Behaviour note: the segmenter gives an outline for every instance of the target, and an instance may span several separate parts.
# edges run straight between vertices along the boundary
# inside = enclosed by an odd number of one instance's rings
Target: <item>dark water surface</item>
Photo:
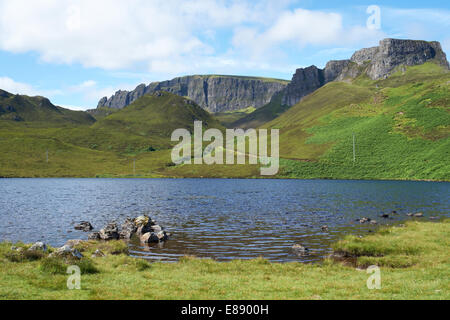
[[[288,180],[213,180],[191,179],[182,180],[148,179],[0,179],[0,240],[30,242],[43,241],[54,246],[62,246],[68,239],[87,239],[87,234],[74,230],[74,225],[81,220],[90,221],[97,230],[113,219],[121,224],[125,218],[148,214],[173,235],[170,241],[162,245],[145,247],[136,242],[130,243],[132,254],[154,260],[173,261],[184,255],[213,258],[222,261],[263,257],[277,262],[298,261],[317,261],[330,252],[330,244],[347,233],[365,234],[374,227],[355,223],[356,218],[369,217],[383,224],[392,224],[409,219],[406,212],[424,212],[427,218],[431,216],[443,217],[449,215],[450,183],[424,182]],[[299,257],[291,250],[292,244],[302,244],[312,250],[309,256]],[[386,220],[379,217],[381,213],[394,211],[399,212],[390,219]],[[321,225],[329,225],[329,232],[322,232]]]

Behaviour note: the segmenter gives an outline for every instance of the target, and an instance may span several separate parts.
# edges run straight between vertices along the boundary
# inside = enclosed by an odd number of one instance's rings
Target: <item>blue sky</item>
[[[349,58],[356,49],[377,45],[379,40],[389,37],[440,41],[445,51],[450,53],[450,4],[443,1],[361,1],[265,0],[259,1],[179,0],[95,0],[0,0],[0,88],[14,93],[48,96],[55,104],[76,109],[95,108],[99,99],[112,94],[119,89],[133,89],[139,84],[191,74],[228,74],[261,76],[290,79],[296,68],[312,65],[323,67],[328,60]],[[380,28],[366,23],[371,15],[367,10],[372,4],[380,8]]]

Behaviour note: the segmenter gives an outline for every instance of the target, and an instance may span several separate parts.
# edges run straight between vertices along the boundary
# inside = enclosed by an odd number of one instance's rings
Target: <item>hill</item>
[[[59,107],[54,105],[46,98],[38,96],[36,97],[31,97],[23,95],[15,95],[2,90],[0,90],[0,121],[10,121],[32,123],[33,125],[50,126],[81,125],[89,125],[95,122],[95,118],[84,112],[74,111]]]
[[[450,131],[450,71],[438,63],[429,62],[419,66],[403,67],[386,79],[372,80],[364,74],[350,82],[332,82],[311,94],[278,118],[268,123],[263,127],[280,129],[280,150],[283,166],[281,175],[286,177],[360,179],[419,179],[450,180],[450,141],[449,137]],[[353,156],[353,134],[355,138],[356,162]]]

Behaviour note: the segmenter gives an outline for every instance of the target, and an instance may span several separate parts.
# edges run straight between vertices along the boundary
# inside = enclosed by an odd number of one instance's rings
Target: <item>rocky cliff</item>
[[[143,84],[132,91],[119,91],[109,99],[105,97],[99,101],[98,107],[106,107],[120,109],[130,104],[143,95],[155,93],[157,91],[167,91],[181,96],[188,97],[205,109],[211,112],[219,112],[242,109],[251,106],[259,108],[269,103],[278,93],[282,94],[281,104],[288,106],[292,106],[296,104],[304,97],[330,82],[356,78],[363,73],[374,80],[387,77],[400,66],[410,66],[422,64],[428,61],[432,60],[448,69],[449,64],[439,42],[432,42],[413,40],[383,39],[377,47],[368,48],[357,51],[349,60],[330,61],[323,70],[314,66],[298,69],[294,75],[291,82],[281,80],[231,76],[190,76],[178,78],[168,81],[153,83],[147,86]]]
[[[146,86],[142,84],[132,91],[119,91],[109,99],[105,97],[100,100],[98,107],[106,107],[120,109],[125,107],[144,95],[154,93],[158,91],[165,91],[185,97],[189,98],[205,109],[211,112],[219,112],[242,109],[250,106],[259,108],[269,103],[274,95],[280,92],[288,85],[289,81],[271,79],[231,76],[222,76],[212,75],[210,76],[189,76],[177,78],[169,81],[151,83],[150,85]]]
[[[329,82],[337,80],[353,79],[362,74],[365,74],[373,80],[386,78],[400,66],[408,66],[419,65],[432,60],[448,69],[449,65],[445,54],[443,51],[439,42],[432,42],[413,40],[383,39],[378,47],[367,48],[355,52],[350,60],[330,61],[323,70],[314,66],[307,68],[297,70],[291,82],[284,91],[283,103],[289,106],[295,105],[305,96],[316,90]]]

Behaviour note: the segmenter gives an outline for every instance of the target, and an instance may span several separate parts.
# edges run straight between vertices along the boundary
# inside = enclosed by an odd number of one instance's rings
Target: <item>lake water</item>
[[[96,229],[102,228],[108,221],[116,220],[120,225],[126,218],[148,214],[173,235],[170,241],[160,245],[143,246],[137,242],[130,243],[131,254],[153,260],[174,261],[185,255],[210,258],[222,261],[263,257],[277,262],[298,261],[308,262],[317,261],[330,253],[330,244],[348,233],[366,234],[377,227],[359,224],[354,220],[365,216],[375,219],[381,224],[393,224],[410,219],[405,214],[409,212],[423,212],[428,217],[449,217],[450,183],[424,182],[290,180],[262,180],[144,179],[0,179],[0,240],[30,242],[43,241],[54,246],[62,246],[68,239],[87,239],[87,233],[74,230],[74,224],[84,220],[90,221]],[[312,250],[309,256],[297,257],[291,248],[295,244],[302,244]],[[388,220],[380,218],[381,213],[389,213],[394,210],[399,213]],[[321,225],[329,225],[329,232],[321,231]]]

